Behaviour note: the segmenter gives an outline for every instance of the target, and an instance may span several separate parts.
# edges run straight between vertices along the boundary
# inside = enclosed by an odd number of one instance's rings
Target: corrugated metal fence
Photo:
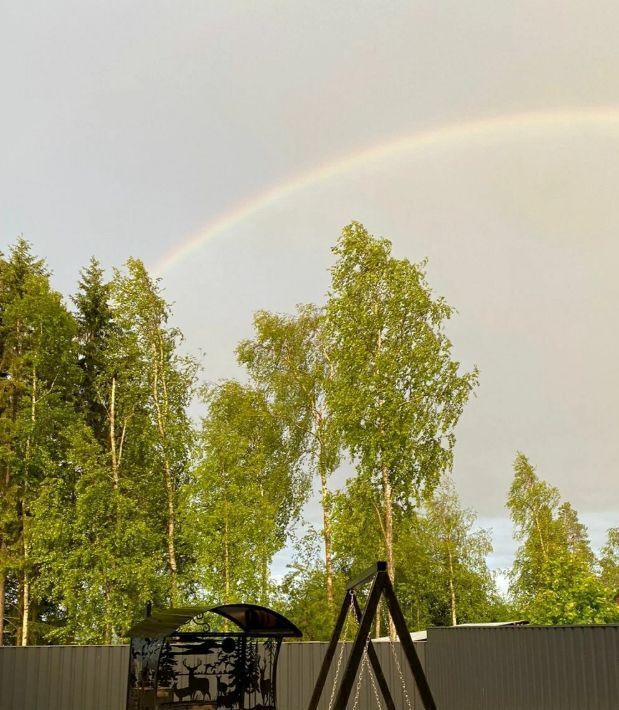
[[[283,646],[278,671],[278,710],[306,710],[327,648],[327,643],[288,643]],[[408,710],[405,693],[408,693],[410,704],[416,710],[423,707],[399,643],[390,644],[385,642],[375,644],[377,655],[398,710]],[[359,686],[359,707],[363,710],[378,707],[372,682],[373,676],[366,667]],[[328,710],[331,693],[339,655],[339,650],[335,656],[321,699],[318,710]],[[339,677],[340,682],[352,645],[347,643],[339,647],[343,652]],[[421,662],[425,665],[427,644],[418,642],[415,646]],[[351,695],[349,706],[353,707],[357,686],[355,682]],[[380,689],[374,684],[380,698]],[[404,683],[400,678],[401,671]]]
[[[128,661],[128,646],[48,646],[23,648],[7,647],[0,648],[0,710],[125,710]]]
[[[429,679],[439,709],[484,710],[619,710],[619,625],[604,626],[522,627],[463,627],[430,629],[428,633]]]
[[[429,629],[427,643],[416,644],[439,710],[615,710],[619,707],[619,625],[604,626],[483,628],[473,627]],[[0,648],[0,710],[124,710],[128,647],[61,647]],[[290,643],[283,645],[278,674],[278,710],[305,710],[326,648],[322,643]],[[419,710],[421,705],[398,644],[376,643],[378,654],[398,710],[408,710],[398,667],[402,670],[412,709]],[[359,710],[377,707],[367,671],[359,692]],[[333,672],[326,686],[320,710],[328,708]],[[350,647],[344,644],[341,673]]]

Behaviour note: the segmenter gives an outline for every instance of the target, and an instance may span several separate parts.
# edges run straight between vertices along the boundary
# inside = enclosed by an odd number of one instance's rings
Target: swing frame
[[[307,710],[317,710],[318,706],[343,628],[351,606],[359,625],[358,629],[333,706],[333,710],[345,710],[361,663],[364,651],[367,649],[368,658],[386,704],[388,710],[397,710],[369,634],[376,616],[380,600],[383,596],[398,636],[406,659],[416,684],[425,710],[436,710],[436,706],[424,671],[414,646],[387,570],[387,562],[378,561],[348,585],[345,597],[319,673],[309,705]],[[354,593],[354,589],[372,582],[372,586],[365,606],[362,610]]]

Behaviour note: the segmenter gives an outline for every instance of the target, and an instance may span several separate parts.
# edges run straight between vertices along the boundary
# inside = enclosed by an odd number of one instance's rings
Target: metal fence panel
[[[0,648],[0,710],[124,710],[125,706],[128,660],[128,646],[48,646],[23,648],[7,647]]]
[[[304,710],[308,705],[328,643],[284,643],[282,648],[278,670],[278,710]],[[414,682],[399,643],[391,645],[385,642],[375,643],[376,652],[394,700],[397,710],[408,710],[407,695],[410,702],[410,707],[415,710],[423,708],[415,687]],[[350,654],[352,643],[340,644],[331,667],[319,706],[319,710],[328,710],[340,649],[342,653],[341,667],[338,680],[341,681],[346,662]],[[359,708],[363,710],[377,707],[374,688],[371,682],[369,663],[359,686]],[[425,644],[415,644],[421,663],[425,665]],[[349,707],[353,707],[359,673],[353,687]],[[382,703],[381,692],[376,683],[376,691]],[[398,667],[402,673],[401,679]]]
[[[496,628],[470,627],[429,629],[427,643],[415,643],[439,710],[616,710],[619,706],[619,625],[602,626],[554,627],[510,627]],[[0,710],[125,710],[128,646],[53,647],[0,648]],[[327,647],[326,643],[285,643],[282,647],[278,672],[278,710],[306,710]],[[412,708],[420,710],[422,705],[398,644],[376,643],[376,650],[398,710],[409,710],[398,670],[399,662]],[[359,691],[360,710],[377,707],[367,670]],[[320,710],[327,710],[335,671],[332,667],[321,701]],[[351,644],[343,644],[342,674]],[[355,684],[349,707],[353,705]]]
[[[480,710],[605,710],[616,710],[619,706],[619,625],[600,626],[523,627],[471,627],[428,629],[429,679],[439,709]]]

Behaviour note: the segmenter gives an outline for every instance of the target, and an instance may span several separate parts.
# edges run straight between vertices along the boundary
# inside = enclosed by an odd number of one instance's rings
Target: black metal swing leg
[[[415,680],[423,703],[426,710],[436,710],[436,706],[424,671],[407,628],[405,620],[389,577],[387,576],[384,588],[384,592],[389,610],[411,671]]]

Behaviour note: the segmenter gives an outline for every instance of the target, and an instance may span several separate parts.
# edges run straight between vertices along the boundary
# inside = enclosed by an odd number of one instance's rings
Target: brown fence
[[[619,625],[601,626],[477,628],[471,627],[429,629],[427,642],[416,644],[439,710],[617,710],[619,706]],[[0,648],[0,710],[124,710],[128,651],[126,646],[58,647]],[[288,643],[283,645],[278,674],[278,710],[305,710],[327,645],[316,643]],[[421,705],[397,644],[378,643],[377,651],[398,710],[421,709]],[[359,689],[359,710],[378,707],[367,671]],[[327,710],[334,671],[327,682],[320,710]],[[408,703],[397,665],[401,668],[408,694]],[[342,671],[350,646],[344,644]],[[356,684],[348,707],[353,707]]]

